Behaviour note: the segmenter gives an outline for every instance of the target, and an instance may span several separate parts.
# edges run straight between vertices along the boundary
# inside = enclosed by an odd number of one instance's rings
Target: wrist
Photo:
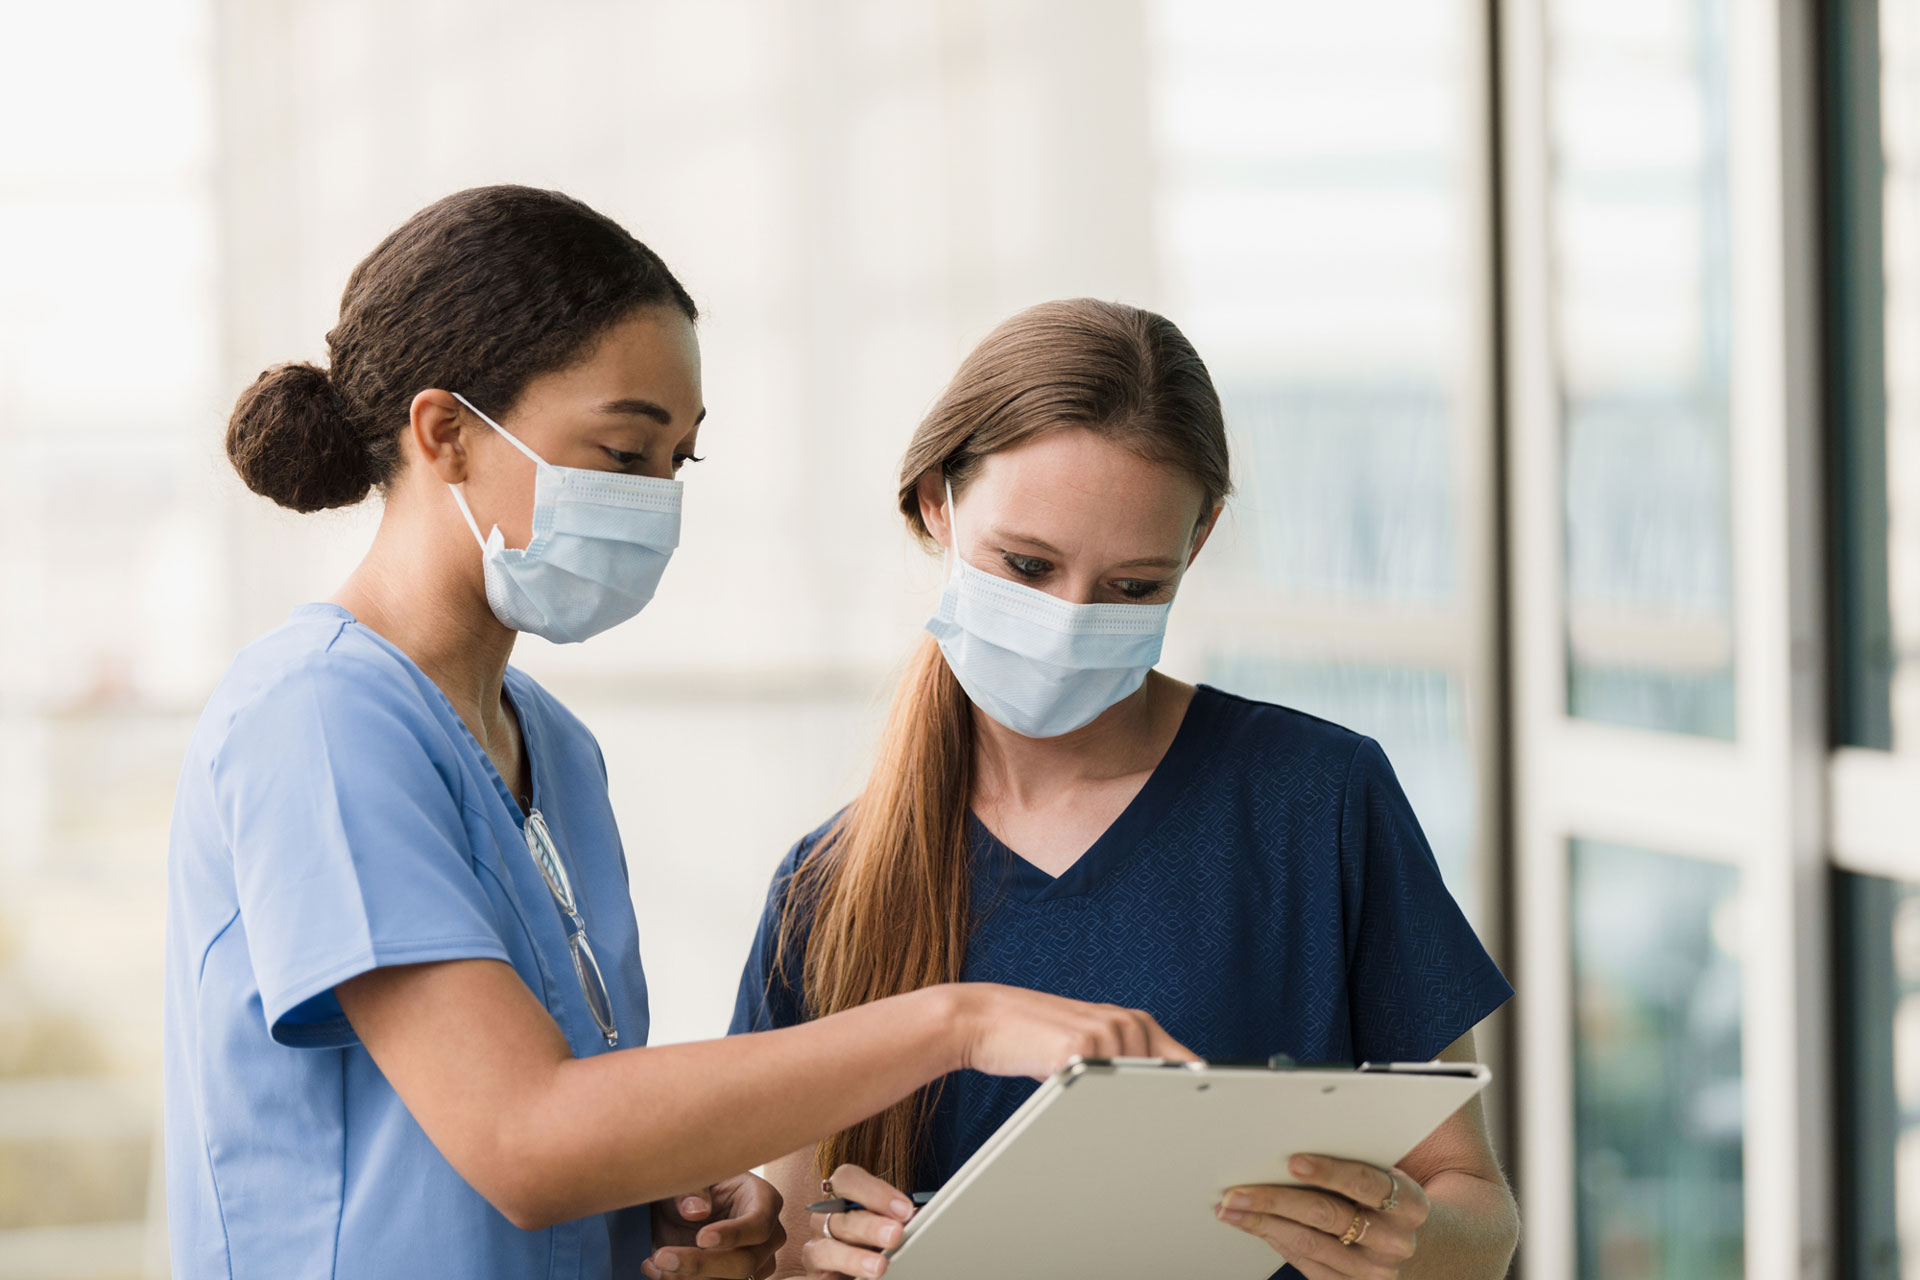
[[[943,983],[917,990],[907,997],[920,1003],[929,1028],[929,1038],[938,1075],[945,1075],[965,1068],[974,1038],[974,1025],[977,1018],[977,1002],[968,986],[955,983]]]

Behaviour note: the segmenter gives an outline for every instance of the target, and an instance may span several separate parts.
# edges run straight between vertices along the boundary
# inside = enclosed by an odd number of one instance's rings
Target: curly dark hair
[[[697,320],[696,304],[660,258],[607,216],[562,193],[503,184],[465,190],[442,199],[407,220],[354,269],[343,292],[338,323],[327,335],[330,370],[300,362],[266,369],[238,399],[225,434],[228,457],[250,490],[301,513],[352,505],[391,481],[401,465],[400,439],[414,395],[427,388],[458,390],[499,417],[510,409],[531,379],[572,365],[609,328],[643,307],[666,306]]]

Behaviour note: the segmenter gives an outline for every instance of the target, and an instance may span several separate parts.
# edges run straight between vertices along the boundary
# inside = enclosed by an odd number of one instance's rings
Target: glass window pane
[[[1743,1269],[1741,978],[1738,956],[1738,873],[1730,868],[1638,849],[1579,841],[1571,848],[1579,1275],[1594,1278],[1643,1277],[1673,1280],[1737,1280]]]
[[[1492,551],[1463,544],[1462,466],[1489,425],[1480,418],[1476,201],[1475,6],[1426,0],[1153,0],[1153,105],[1160,259],[1166,305],[1205,357],[1222,394],[1233,442],[1238,491],[1179,607],[1199,636],[1195,665],[1202,678],[1235,692],[1296,707],[1377,737],[1389,754],[1458,900],[1476,918],[1486,907],[1477,877],[1479,744],[1468,732],[1474,624],[1488,605],[1467,588],[1472,558]],[[1363,662],[1351,660],[1347,638],[1362,631],[1370,642]]]
[[[1555,258],[1554,324],[1563,411],[1568,709],[1574,715],[1647,728],[1731,738],[1734,733],[1728,468],[1728,362],[1730,313],[1724,0],[1550,0],[1548,7],[1551,176],[1550,212]]]
[[[1920,743],[1920,368],[1910,356],[1920,342],[1920,0],[1859,0],[1828,7],[1827,104],[1832,181],[1828,190],[1830,312],[1832,335],[1828,387],[1838,437],[1835,458],[1841,490],[1835,507],[1841,684],[1834,715],[1840,741],[1868,747],[1909,749]]]
[[[1170,311],[1203,353],[1226,402],[1241,486],[1227,526],[1209,550],[1209,578],[1233,578],[1234,588],[1296,598],[1431,603],[1451,600],[1457,580],[1452,496],[1454,433],[1479,425],[1463,421],[1462,392],[1473,386],[1472,275],[1468,7],[1423,0],[1375,0],[1335,6],[1309,0],[1159,0],[1151,6],[1154,28],[1154,117],[1161,257]]]

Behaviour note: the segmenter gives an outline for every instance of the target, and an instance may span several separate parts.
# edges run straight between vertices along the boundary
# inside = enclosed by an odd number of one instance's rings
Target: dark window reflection
[[[1920,885],[1836,872],[1837,940],[1840,952],[1837,1020],[1842,1036],[1843,1066],[1840,1079],[1842,1175],[1842,1274],[1852,1280],[1903,1280],[1920,1274]]]

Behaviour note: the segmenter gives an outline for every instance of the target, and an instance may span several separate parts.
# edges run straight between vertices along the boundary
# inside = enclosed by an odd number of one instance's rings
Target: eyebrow
[[[1029,535],[995,529],[991,531],[992,536],[1002,541],[1019,543],[1055,557],[1064,558],[1064,553],[1043,540]],[[1166,557],[1143,557],[1124,561],[1112,567],[1116,569],[1133,568],[1179,569],[1182,563],[1179,559]]]
[[[657,403],[644,399],[630,398],[606,402],[599,406],[599,413],[626,416],[646,416],[665,426],[673,425],[673,414]],[[697,426],[707,415],[707,410],[703,407],[695,418],[693,425]]]

